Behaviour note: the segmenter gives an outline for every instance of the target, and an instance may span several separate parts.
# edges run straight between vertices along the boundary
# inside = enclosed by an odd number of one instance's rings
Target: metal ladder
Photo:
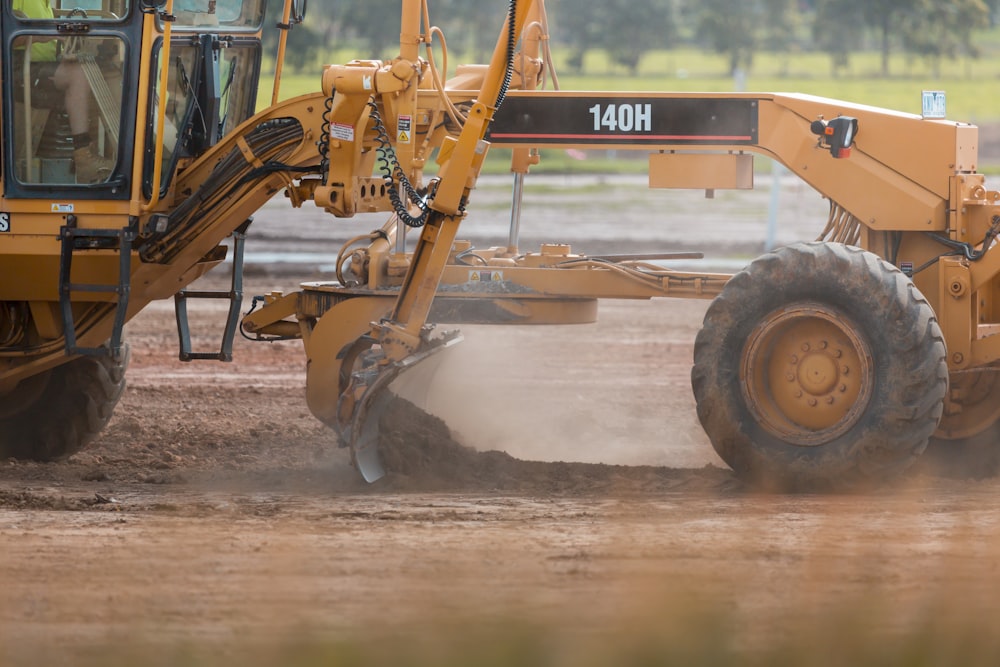
[[[247,221],[231,234],[233,241],[233,261],[230,291],[194,290],[180,290],[175,295],[175,312],[180,346],[179,357],[180,361],[204,360],[233,361],[232,348],[239,320],[243,294],[243,266],[246,231],[252,219]],[[230,304],[219,352],[192,352],[191,334],[188,319],[187,303],[189,299],[227,299]]]
[[[60,228],[61,247],[59,285],[59,300],[67,355],[101,356],[109,354],[116,359],[120,359],[122,348],[122,335],[126,317],[130,292],[130,275],[132,246],[137,234],[134,225],[117,229],[77,229],[75,216],[67,216],[67,224]],[[74,292],[105,293],[111,292],[116,295],[115,315],[111,337],[107,345],[95,347],[85,347],[77,345],[76,325],[73,312],[71,296]],[[71,282],[73,256],[77,251],[115,249],[119,255],[118,279],[116,283],[104,284]]]

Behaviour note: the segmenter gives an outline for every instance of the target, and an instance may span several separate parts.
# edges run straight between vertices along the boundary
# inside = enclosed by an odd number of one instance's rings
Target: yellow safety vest
[[[43,19],[54,19],[53,11],[47,0],[13,0],[12,10],[19,12],[30,18]],[[57,42],[53,40],[42,42],[33,42],[31,48],[31,56],[32,62],[54,62],[57,58]]]

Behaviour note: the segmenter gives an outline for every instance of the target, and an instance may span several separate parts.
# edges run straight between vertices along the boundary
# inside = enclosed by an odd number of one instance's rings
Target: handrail
[[[30,128],[30,123],[32,104],[32,82],[30,74],[32,37],[28,36],[24,50],[22,78],[24,89],[23,93],[24,101],[24,114],[26,127],[24,132],[25,150],[25,175],[29,181],[37,180],[32,176],[33,154],[33,133]]]
[[[142,210],[147,213],[153,210],[159,204],[162,178],[162,159],[164,146],[163,135],[165,130],[166,114],[166,93],[169,81],[169,67],[172,20],[164,20],[163,25],[163,45],[161,49],[159,89],[160,93],[157,97],[156,126],[158,132],[154,158],[151,194],[150,199]],[[163,12],[168,16],[172,16],[173,0],[167,0]]]
[[[279,27],[280,29],[278,51],[276,58],[275,70],[271,101],[271,106],[276,105],[278,101],[280,82],[282,73],[287,41],[288,33],[290,29],[291,10],[293,0],[284,0],[284,4],[282,16],[282,22]]]

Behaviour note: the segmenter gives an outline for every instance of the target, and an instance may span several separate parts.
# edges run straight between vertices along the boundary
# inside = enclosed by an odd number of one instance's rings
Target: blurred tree
[[[829,53],[834,76],[848,67],[850,55],[862,47],[865,34],[874,36],[881,54],[881,75],[889,77],[891,52],[902,48],[938,68],[944,59],[978,57],[973,35],[1000,13],[1000,0],[632,0],[622,3],[609,3],[605,0],[548,0],[553,42],[566,55],[569,68],[580,72],[587,54],[595,48],[607,52],[610,62],[636,72],[643,56],[651,50],[673,47],[681,38],[726,55],[730,74],[751,68],[755,52],[765,50],[785,55],[783,62],[799,47],[804,21],[812,21],[812,47]],[[396,55],[399,30],[399,0],[311,0],[307,22],[290,31],[287,64],[291,70],[306,69],[329,60],[332,49],[347,46],[359,58],[382,58]],[[430,0],[431,21],[444,30],[455,59],[485,61],[496,40],[508,5],[497,0]],[[268,0],[268,18],[265,31],[265,56],[273,55],[277,31],[272,28],[281,11],[282,0]]]
[[[286,66],[293,71],[300,71],[314,65],[319,59],[328,41],[329,20],[325,22],[323,12],[317,12],[317,1],[313,0],[313,6],[310,8],[305,23],[294,25],[288,34],[286,49]],[[270,62],[276,54],[280,32],[275,26],[282,19],[283,0],[267,0],[262,45],[266,61]]]
[[[902,27],[902,43],[908,53],[922,57],[929,62],[934,76],[939,76],[941,60],[963,57],[976,58],[980,54],[973,40],[973,32],[990,26],[990,10],[983,0],[918,0],[917,12],[903,16]]]
[[[859,19],[864,0],[816,0],[812,32],[815,46],[831,56],[831,74],[836,77],[849,66],[850,54],[859,48],[864,31]]]
[[[922,0],[845,0],[849,5],[849,13],[845,15],[848,20],[852,16],[857,16],[856,12],[860,7],[860,14],[864,22],[878,33],[880,42],[881,64],[881,74],[884,78],[890,75],[890,59],[893,33],[902,32],[904,19],[919,16],[918,6]]]
[[[928,10],[931,4],[959,4],[966,0],[873,0],[817,0],[814,28],[814,35],[822,48],[832,55],[834,69],[846,66],[849,53],[857,48],[858,35],[866,31],[873,32],[879,45],[880,59],[880,72],[883,77],[890,76],[890,60],[893,49],[900,46],[912,52],[925,41],[918,34],[933,27],[927,22],[933,20]]]
[[[547,6],[551,29],[555,38],[569,49],[567,65],[570,70],[576,72],[582,71],[584,60],[588,51],[595,47],[599,42],[603,28],[602,23],[602,15],[605,3],[603,0],[550,0]]]
[[[640,58],[650,50],[668,48],[673,44],[676,32],[671,3],[665,0],[630,0],[630,2],[619,5],[604,4],[602,8],[603,18],[599,35],[599,43],[607,52],[611,61],[616,64],[624,66],[633,75],[637,74]]]
[[[433,0],[430,5],[432,23],[442,28],[446,34],[449,48],[470,56],[476,62],[486,62],[492,53],[509,8],[506,3],[500,3],[495,0]]]
[[[366,52],[357,54],[359,58],[378,58],[395,55],[398,51],[400,28],[400,0],[338,0],[335,13],[342,27],[341,34],[342,38],[357,40]]]
[[[1000,0],[984,0],[987,7],[988,7],[990,15],[990,25],[991,27],[995,26],[1000,18]]]
[[[760,44],[764,50],[784,55],[781,59],[781,74],[786,76],[789,62],[789,54],[795,50],[798,44],[797,35],[802,22],[802,13],[798,0],[762,0],[763,23]]]
[[[324,49],[325,43],[323,34],[311,28],[307,25],[296,25],[289,35],[288,42],[286,46],[286,64],[292,71],[297,72],[307,71],[312,67],[316,73],[318,80],[319,70],[316,66]]]
[[[548,14],[557,39],[569,47],[568,67],[577,72],[582,70],[584,59],[588,51],[597,48],[604,50],[613,64],[624,66],[633,74],[637,72],[640,60],[650,50],[669,47],[673,43],[676,33],[672,0],[631,0],[626,3],[609,3],[604,0],[550,0]]]
[[[719,53],[727,55],[729,60],[729,74],[736,75],[739,70],[748,71],[752,65],[754,54],[759,45],[759,37],[764,19],[763,8],[759,0],[688,0],[688,15],[692,18],[696,37],[703,45],[709,46]]]

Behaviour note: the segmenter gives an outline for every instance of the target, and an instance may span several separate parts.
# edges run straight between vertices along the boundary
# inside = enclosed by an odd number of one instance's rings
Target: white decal
[[[354,141],[354,129],[353,125],[342,123],[331,123],[330,128],[330,134],[332,138],[347,141]]]
[[[942,91],[922,91],[922,117],[925,119],[943,119],[947,117],[946,106],[946,94]]]
[[[593,116],[593,128],[595,132],[605,131],[616,132],[651,132],[651,104],[612,104],[604,106],[598,103],[588,110]]]
[[[407,115],[399,115],[397,122],[397,143],[410,143],[412,139],[411,124],[411,116]]]

